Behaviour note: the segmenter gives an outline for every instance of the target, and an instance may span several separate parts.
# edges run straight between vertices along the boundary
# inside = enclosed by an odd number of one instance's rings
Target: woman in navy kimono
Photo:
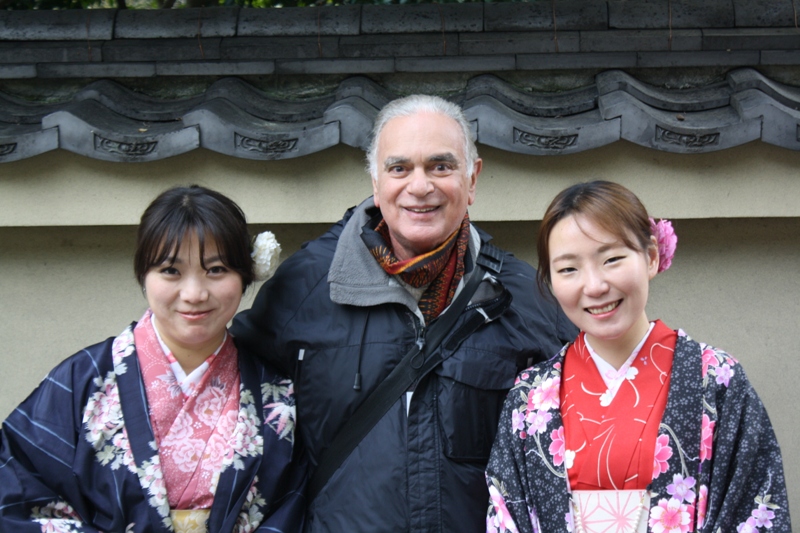
[[[255,277],[252,247],[243,213],[235,203],[219,193],[197,186],[172,188],[158,196],[141,216],[133,268],[150,307],[141,319],[114,337],[76,353],[53,369],[34,392],[4,421],[0,435],[0,531],[19,532],[296,532],[301,530],[304,510],[305,463],[294,442],[294,401],[292,384],[259,361],[240,357],[226,327],[236,311],[244,291]]]
[[[649,321],[645,313],[650,279],[669,267],[677,240],[668,221],[654,223],[635,194],[618,184],[597,181],[575,185],[561,192],[550,205],[542,221],[538,239],[540,288],[549,286],[565,313],[581,330],[577,339],[552,359],[522,372],[507,397],[486,474],[491,498],[486,524],[488,532],[665,533],[709,532],[718,533],[791,532],[791,526],[780,450],[765,409],[736,360],[722,350],[694,341],[682,331],[670,329],[660,321]]]

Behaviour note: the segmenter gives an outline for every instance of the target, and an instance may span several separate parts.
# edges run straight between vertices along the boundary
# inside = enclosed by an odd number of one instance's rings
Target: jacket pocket
[[[445,360],[438,370],[438,398],[439,422],[445,455],[454,461],[467,462],[479,462],[485,464],[488,460],[495,437],[503,403],[516,373],[516,365],[512,362],[485,352],[477,353],[461,353]]]

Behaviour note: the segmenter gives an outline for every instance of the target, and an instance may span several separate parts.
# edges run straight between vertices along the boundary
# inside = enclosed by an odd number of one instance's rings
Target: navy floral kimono
[[[655,458],[659,473],[648,486],[650,501],[646,531],[656,533],[685,533],[693,531],[715,533],[792,532],[780,450],[764,407],[737,361],[725,352],[695,341],[678,331],[666,408],[659,427]],[[564,428],[558,399],[566,346],[557,357],[521,372],[504,405],[498,432],[487,469],[490,500],[487,521],[487,532],[553,533],[579,531],[573,516],[566,466],[571,451],[564,449]]]
[[[166,533],[174,529],[134,341],[133,324],[120,335],[85,349],[65,360],[49,373],[36,390],[4,421],[0,436],[0,532],[133,532]],[[292,381],[281,379],[259,361],[239,356],[240,387],[238,416],[220,474],[206,526],[208,532],[298,532],[302,527],[305,504],[305,463],[299,456],[294,439],[294,401]]]

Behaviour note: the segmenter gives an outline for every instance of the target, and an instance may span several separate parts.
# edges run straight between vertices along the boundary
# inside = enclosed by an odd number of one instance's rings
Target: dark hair
[[[198,185],[186,187],[176,187],[166,190],[153,200],[142,215],[137,234],[137,242],[134,260],[134,272],[140,286],[144,287],[145,277],[150,269],[177,255],[183,239],[187,234],[196,233],[199,245],[201,263],[204,269],[204,244],[210,241],[216,244],[222,264],[241,275],[243,292],[255,278],[254,265],[251,255],[252,245],[244,213],[235,202],[220,193]]]
[[[540,226],[537,239],[538,265],[537,281],[541,290],[547,295],[546,287],[551,283],[549,244],[550,234],[557,223],[570,215],[582,215],[604,230],[617,238],[632,250],[645,251],[652,243],[650,226],[648,214],[644,206],[636,195],[620,184],[601,180],[575,184],[560,192],[553,200],[547,209]]]

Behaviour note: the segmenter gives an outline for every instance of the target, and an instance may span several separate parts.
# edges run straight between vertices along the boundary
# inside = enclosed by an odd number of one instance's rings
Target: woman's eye
[[[209,274],[220,274],[227,273],[228,269],[224,266],[218,265],[219,266],[214,266],[209,268],[208,271]]]
[[[160,270],[160,273],[171,276],[178,275],[179,271],[175,268],[171,266],[167,266],[169,267],[165,267]]]
[[[565,267],[558,270],[557,269],[557,273],[562,274],[568,274],[576,271],[577,270],[573,267]]]
[[[607,263],[615,263],[625,258],[623,257],[625,256],[615,256],[606,260]]]

